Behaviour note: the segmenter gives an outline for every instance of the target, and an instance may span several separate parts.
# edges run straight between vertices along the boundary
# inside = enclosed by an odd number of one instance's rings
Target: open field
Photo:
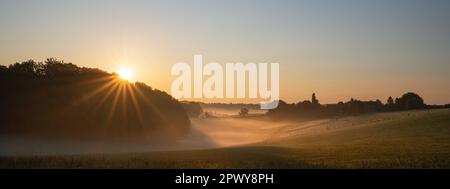
[[[318,120],[306,122],[274,122],[261,118],[248,120],[235,118],[204,120],[194,120],[195,129],[204,136],[202,141],[195,141],[200,144],[208,140],[211,145],[195,150],[179,150],[127,153],[105,154],[63,155],[24,155],[4,156],[0,157],[0,167],[5,168],[450,168],[450,111],[446,109],[426,111],[428,110],[386,113],[369,114],[358,116]],[[184,142],[193,142],[191,139]]]

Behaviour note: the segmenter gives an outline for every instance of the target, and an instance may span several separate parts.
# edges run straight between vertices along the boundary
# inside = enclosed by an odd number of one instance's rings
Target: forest
[[[121,79],[114,73],[110,73],[97,69],[81,67],[52,58],[48,58],[45,62],[37,62],[30,60],[5,66],[0,66],[0,86],[2,90],[0,94],[0,131],[2,135],[54,138],[94,139],[98,140],[123,139],[164,139],[176,138],[185,134],[189,131],[190,123],[189,118],[180,103],[165,92],[150,87],[143,83],[132,83]]]

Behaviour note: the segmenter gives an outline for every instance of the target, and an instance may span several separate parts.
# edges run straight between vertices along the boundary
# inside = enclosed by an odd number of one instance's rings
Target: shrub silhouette
[[[249,109],[248,109],[244,107],[245,108],[241,108],[239,112],[239,116],[244,117],[246,117],[249,113]]]
[[[43,63],[39,63],[32,60],[0,67],[0,86],[3,90],[0,94],[0,130],[3,135],[12,135],[41,137],[82,138],[109,139],[113,138],[122,139],[137,139],[141,138],[156,139],[159,135],[167,138],[180,136],[188,132],[190,123],[186,113],[179,102],[166,93],[150,87],[142,83],[132,83],[119,79],[117,75],[91,68],[81,68],[73,64],[50,58]]]

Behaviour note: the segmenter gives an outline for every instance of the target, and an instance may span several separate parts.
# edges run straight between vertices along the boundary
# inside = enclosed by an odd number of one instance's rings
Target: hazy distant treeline
[[[193,117],[197,117],[204,113],[203,109],[200,104],[201,103],[196,102],[182,101],[181,103],[184,109],[188,115],[188,116]]]
[[[179,102],[166,93],[152,88],[142,83],[129,83],[128,81],[120,80],[116,74],[112,74],[96,69],[79,67],[73,64],[48,58],[45,62],[36,62],[31,60],[6,66],[0,66],[0,127],[1,135],[22,135],[44,137],[107,138],[150,138],[172,136],[178,136],[188,132],[190,124],[188,116]]]
[[[267,112],[267,115],[273,118],[278,119],[286,118],[293,119],[310,119],[337,116],[355,115],[359,114],[375,112],[397,111],[417,109],[447,108],[450,106],[448,105],[428,105],[424,104],[424,99],[415,93],[409,92],[395,99],[389,96],[385,104],[379,100],[371,101],[364,101],[353,99],[353,98],[347,102],[340,102],[336,104],[328,104],[324,105],[320,104],[315,94],[312,94],[311,100],[306,100],[301,102],[290,104],[281,100],[278,107]]]

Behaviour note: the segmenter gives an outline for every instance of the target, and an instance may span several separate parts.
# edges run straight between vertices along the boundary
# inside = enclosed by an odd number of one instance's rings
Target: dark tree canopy
[[[410,92],[406,93],[399,98],[396,99],[395,104],[398,109],[403,110],[420,109],[425,107],[425,105],[423,99],[418,95],[414,93]]]
[[[394,101],[392,97],[390,95],[387,100],[387,105],[394,105]]]
[[[150,87],[142,83],[132,83],[119,79],[116,74],[111,74],[97,69],[80,67],[51,58],[42,63],[31,60],[6,66],[0,66],[0,86],[3,90],[0,94],[0,130],[2,134],[12,135],[49,136],[53,137],[96,138],[154,138],[158,136],[178,136],[186,133],[189,129],[190,122],[185,111],[179,102],[166,93]]]
[[[386,111],[391,111],[395,110],[395,105],[394,100],[390,95],[387,100],[386,105],[385,104]]]

